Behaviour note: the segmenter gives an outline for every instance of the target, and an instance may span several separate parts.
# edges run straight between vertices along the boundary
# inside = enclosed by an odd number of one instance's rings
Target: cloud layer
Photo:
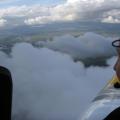
[[[0,64],[10,69],[12,74],[14,86],[13,113],[13,119],[21,120],[25,119],[27,120],[31,119],[38,120],[76,120],[81,115],[83,111],[100,90],[106,83],[106,81],[112,77],[114,73],[112,67],[114,63],[116,58],[112,58],[107,62],[112,66],[105,68],[95,67],[91,67],[86,70],[81,62],[74,63],[72,59],[67,55],[44,48],[39,49],[35,48],[31,45],[26,43],[20,43],[22,44],[17,44],[13,47],[10,59],[7,55],[3,54],[5,53],[0,52]]]
[[[68,21],[95,21],[104,22],[115,23],[119,23],[120,19],[120,1],[118,0],[108,0],[110,1],[104,0],[77,0],[71,1],[73,0],[67,0],[66,2],[55,6],[49,6],[33,5],[29,6],[25,5],[21,6],[11,6],[7,8],[1,8],[0,11],[0,18],[8,20],[9,18],[13,18],[13,23],[14,25],[14,21],[18,20],[19,22],[16,24],[25,24],[29,25],[44,24],[54,22],[58,22],[63,21],[61,22]]]
[[[69,55],[75,59],[83,59],[81,60],[88,58],[96,58],[107,57],[105,58],[109,57],[114,56],[116,52],[114,48],[113,48],[111,44],[113,40],[113,38],[110,38],[104,37],[101,35],[95,34],[97,33],[88,32],[86,33],[82,36],[80,36],[76,38],[71,35],[66,35],[58,37],[56,37],[51,41],[40,41],[36,44],[40,44],[38,45],[43,46],[49,48],[53,50],[61,51],[61,52],[69,54]]]

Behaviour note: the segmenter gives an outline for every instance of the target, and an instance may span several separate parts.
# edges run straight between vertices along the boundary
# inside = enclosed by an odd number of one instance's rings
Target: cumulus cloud
[[[102,22],[113,23],[120,23],[120,10],[118,9],[113,9],[115,10],[111,10],[107,12],[106,11],[103,15],[103,19]]]
[[[49,15],[41,17],[42,16],[38,16],[39,19],[35,18],[34,17],[26,20],[25,23],[29,24],[29,22],[32,24],[38,24],[57,21],[68,21],[81,20],[94,21],[111,22],[108,20],[103,20],[107,17],[109,17],[108,12],[109,14],[110,12],[112,17],[119,11],[120,6],[120,2],[117,0],[110,0],[109,2],[106,0],[77,0],[71,1],[73,0],[67,0],[66,3],[59,5],[58,5],[54,7],[50,7],[49,11]],[[112,23],[118,23],[119,19],[119,16],[116,15],[116,19],[113,20]],[[116,9],[116,10],[117,11],[113,12],[111,14],[111,10],[113,10]],[[106,15],[106,16],[103,15],[107,14]],[[31,21],[32,19],[32,22],[29,21]]]
[[[64,53],[66,53],[73,57],[75,59],[79,59],[94,58],[99,57],[97,58],[106,57],[110,57],[115,55],[115,49],[112,47],[111,42],[114,40],[111,38],[104,37],[102,36],[91,32],[87,32],[89,33],[86,33],[82,36],[80,36],[76,38],[71,35],[66,35],[58,37],[56,37],[51,41],[40,41],[37,43],[41,46],[47,47],[54,50],[60,51]]]
[[[66,21],[72,21],[76,19],[76,14],[75,16],[74,11],[71,11],[74,9],[70,8],[67,8],[67,7],[66,3],[65,5],[59,5],[52,7],[47,7],[46,9],[42,8],[41,8],[43,12],[40,12],[39,10],[37,17],[31,17],[25,20],[24,23],[29,24],[27,25],[42,24],[53,22]]]
[[[33,5],[29,6],[25,5],[21,6],[14,6],[0,9],[0,17],[5,18],[3,17],[10,18],[8,17],[13,17],[14,19],[21,18],[22,24],[32,25],[39,24],[44,24],[53,22],[66,21],[73,21],[77,20],[82,21],[94,21],[111,22],[111,21],[116,23],[117,22],[120,20],[119,16],[120,6],[120,1],[118,0],[108,0],[110,1],[104,0],[67,0],[67,1],[61,4],[54,6],[49,6]],[[14,20],[13,23],[14,25]],[[111,15],[111,19],[110,17]],[[109,20],[110,19],[112,20]]]
[[[102,22],[111,23],[120,23],[120,20],[116,18],[111,17],[113,16],[108,16],[108,17],[103,19]]]
[[[2,27],[6,25],[7,21],[8,20],[2,19],[0,19],[0,27]]]
[[[81,62],[74,63],[72,59],[69,56],[62,53],[53,51],[49,49],[45,48],[38,49],[29,44],[25,43],[20,43],[22,44],[17,44],[13,47],[10,59],[7,55],[3,54],[5,53],[0,52],[0,64],[10,69],[12,74],[14,86],[13,107],[13,119],[21,120],[25,119],[27,120],[31,119],[38,120],[60,120],[58,119],[67,120],[76,120],[80,116],[83,111],[98,92],[105,84],[107,80],[111,79],[112,75],[114,74],[112,66],[113,65],[116,58],[111,58],[108,62],[111,66],[106,68],[95,67],[91,67],[86,70]]]
[[[32,18],[28,19],[24,21],[25,24],[30,25],[40,24],[44,24],[47,23],[52,22],[52,17],[50,20],[50,17],[44,16],[45,17],[38,16],[40,17]]]

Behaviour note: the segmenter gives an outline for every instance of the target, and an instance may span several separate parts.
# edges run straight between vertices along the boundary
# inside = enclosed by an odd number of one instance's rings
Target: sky
[[[87,21],[94,21],[96,22],[111,23],[113,24],[118,23],[116,24],[120,23],[120,1],[118,0],[43,0],[35,0],[37,1],[29,0],[1,0],[0,5],[0,27],[3,27],[11,25],[11,26],[22,25],[36,25],[47,24],[57,22],[64,22]]]
[[[15,5],[24,5],[22,4],[31,5],[35,4],[48,5],[54,5],[59,4],[65,2],[65,0],[34,0],[36,1],[32,0],[0,0],[1,1],[0,6],[1,7],[7,7]]]

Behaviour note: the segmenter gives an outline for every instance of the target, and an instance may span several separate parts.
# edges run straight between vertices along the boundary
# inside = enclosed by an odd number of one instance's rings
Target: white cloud
[[[111,78],[114,73],[113,68],[109,67],[105,68],[95,67],[91,67],[86,70],[81,62],[75,63],[69,56],[58,52],[53,51],[49,49],[45,48],[38,49],[29,44],[25,43],[20,43],[22,44],[17,44],[13,47],[12,52],[10,58],[1,52],[0,53],[0,65],[5,66],[10,69],[12,74],[14,87],[13,92],[14,92],[13,97],[13,111],[14,119],[22,119],[29,120],[27,119],[41,120],[39,119],[46,120],[76,120],[87,106],[93,98],[100,90],[105,84],[107,80]],[[109,64],[112,65],[115,60],[115,58],[111,60],[110,59]]]
[[[46,8],[38,6],[40,7],[38,9],[41,11],[37,11],[37,15],[33,17],[30,17],[23,22],[27,24],[29,24],[27,25],[38,24],[43,24],[52,22],[63,21],[71,21],[76,19],[76,15],[74,14],[74,10],[71,8],[67,8],[67,5],[65,4],[63,5],[59,5],[52,7],[46,7]],[[34,12],[36,13],[36,9]]]
[[[46,16],[42,16],[42,18],[40,15],[39,17],[31,18],[24,21],[25,24],[30,25],[40,24],[44,24],[47,23],[52,22],[52,19],[50,15],[50,17]],[[50,20],[50,18],[51,18],[51,19]]]
[[[104,37],[100,35],[99,35],[91,32],[87,32],[89,33],[86,33],[82,36],[76,38],[70,35],[66,35],[58,37],[56,37],[51,41],[47,41],[43,42],[39,41],[39,45],[41,45],[49,48],[55,50],[60,51],[64,53],[66,53],[73,57],[75,59],[79,59],[94,58],[98,57],[99,58],[102,56],[107,57],[114,56],[115,54],[115,50],[111,45],[112,40],[113,42],[113,38],[110,38]]]
[[[8,20],[2,19],[0,19],[0,27],[2,27],[6,25],[7,21]]]
[[[61,20],[61,16],[58,15],[54,16],[56,15],[52,16],[42,16],[41,18],[41,16],[33,18],[27,19],[24,21],[25,24],[30,25],[43,24],[50,23],[51,22],[64,21],[70,21],[74,19],[74,16],[71,15],[63,16]]]
[[[103,16],[102,22],[113,23],[120,23],[120,10],[118,9],[113,9],[115,10],[111,10],[109,11],[104,13]]]
[[[108,17],[103,19],[102,22],[111,23],[120,23],[120,19],[113,18],[112,16],[108,16]]]
[[[97,21],[104,21],[104,19],[107,21],[106,19],[110,16],[116,19],[113,21],[119,21],[120,19],[117,15],[119,13],[120,9],[120,1],[118,0],[80,0],[67,0],[65,3],[54,6],[45,6],[37,5],[25,6],[27,5],[20,6],[16,6],[0,9],[0,17],[4,18],[10,17],[14,17],[12,18],[17,19],[18,17],[22,18],[23,25],[24,24],[29,24],[27,25],[38,24],[43,24],[51,22],[60,21],[70,21],[81,20],[85,20],[90,21],[88,20]],[[112,13],[111,14],[111,15],[108,14]],[[14,25],[14,20],[13,23]]]

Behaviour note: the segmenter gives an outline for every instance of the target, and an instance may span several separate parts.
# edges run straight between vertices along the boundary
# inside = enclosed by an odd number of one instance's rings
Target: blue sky
[[[65,2],[65,0],[4,0],[6,1],[1,1],[0,4],[0,8],[4,8],[5,6],[5,8],[11,6],[25,5],[31,5],[35,4],[48,5],[55,5],[60,4]]]

